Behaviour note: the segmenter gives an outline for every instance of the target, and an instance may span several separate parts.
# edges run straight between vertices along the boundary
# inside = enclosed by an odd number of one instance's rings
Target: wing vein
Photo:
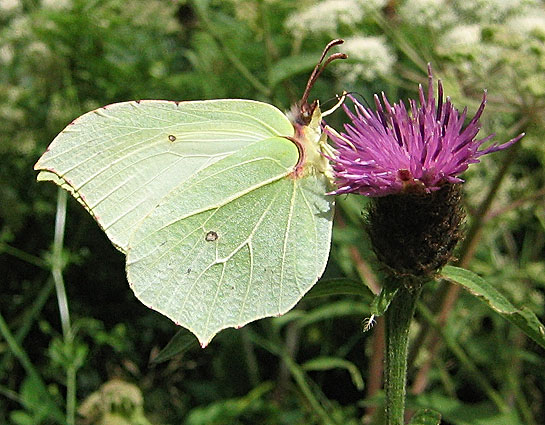
[[[282,297],[284,278],[284,274],[286,259],[286,254],[290,231],[292,218],[293,218],[293,212],[295,200],[296,188],[296,180],[293,180],[293,188],[292,195],[290,201],[290,211],[288,215],[286,226],[286,230],[284,238],[282,257],[281,275],[280,282],[278,302],[278,314],[281,314],[282,310],[281,306],[282,304]]]

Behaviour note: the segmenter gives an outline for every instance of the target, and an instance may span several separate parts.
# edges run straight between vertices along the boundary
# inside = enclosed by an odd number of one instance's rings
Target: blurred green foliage
[[[328,107],[344,88],[370,101],[374,92],[386,91],[390,98],[414,96],[417,83],[425,83],[428,61],[457,106],[475,110],[485,87],[490,98],[483,119],[483,133],[496,132],[498,140],[505,140],[524,130],[528,134],[514,150],[490,156],[467,172],[465,188],[470,227],[488,193],[493,197],[478,226],[478,245],[468,267],[484,276],[516,305],[527,306],[543,318],[545,285],[545,172],[545,4],[539,0],[477,0],[389,0],[299,0],[190,0],[0,0],[0,269],[3,278],[0,311],[23,354],[17,354],[7,340],[0,339],[0,423],[17,425],[60,423],[55,408],[64,412],[70,373],[77,373],[78,423],[229,424],[333,424],[380,423],[380,407],[371,420],[372,407],[382,405],[380,393],[366,399],[356,371],[361,371],[365,388],[378,372],[372,368],[378,330],[361,332],[368,305],[355,295],[307,298],[285,316],[222,332],[204,352],[196,347],[156,365],[149,363],[178,331],[170,321],[138,304],[126,283],[122,258],[80,205],[69,200],[66,234],[62,255],[73,329],[71,341],[61,335],[58,309],[50,279],[56,194],[54,185],[36,184],[32,165],[57,133],[80,114],[105,104],[132,99],[170,99],[249,98],[269,102],[285,110],[301,96],[307,78],[325,44],[334,37],[345,37],[349,61],[332,64],[310,94]],[[411,379],[427,361],[431,361],[426,396],[418,395],[410,402],[442,412],[445,424],[544,424],[545,362],[542,350],[472,297],[463,294],[452,309],[443,331],[483,374],[479,379],[461,363],[451,345],[436,351],[431,359],[427,343],[417,338],[428,325],[421,314],[415,320]],[[381,275],[366,238],[361,214],[365,198],[339,196],[332,254],[325,278],[344,277],[371,285]],[[130,401],[105,401],[99,394],[124,380]],[[442,285],[429,285],[423,302],[436,312]],[[481,378],[506,402],[507,412],[494,403]],[[341,128],[342,113],[328,117],[328,124]]]

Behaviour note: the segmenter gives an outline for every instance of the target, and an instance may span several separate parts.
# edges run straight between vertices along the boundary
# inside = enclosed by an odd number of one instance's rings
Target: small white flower
[[[306,34],[316,34],[325,33],[329,35],[337,35],[337,30],[340,25],[353,26],[362,20],[364,16],[364,8],[360,0],[324,0],[300,11],[295,12],[288,17],[285,23],[286,28],[297,37],[301,38]]]
[[[534,7],[539,5],[539,0],[474,0],[470,1],[464,0],[454,0],[454,7],[467,17],[471,17],[482,23],[497,23],[504,22],[506,18],[517,15],[525,11],[530,7]]]
[[[516,16],[508,20],[507,23],[509,30],[522,36],[526,37],[533,33],[540,33],[545,34],[545,11],[542,9],[534,9],[523,15]]]
[[[36,55],[44,56],[49,54],[50,50],[48,46],[44,43],[40,41],[32,41],[27,47],[27,51],[29,54]]]
[[[367,10],[379,10],[383,8],[387,5],[388,1],[389,0],[359,0],[359,1],[363,7]]]
[[[348,83],[352,83],[359,79],[368,80],[372,80],[379,76],[383,76],[389,74],[396,60],[384,38],[375,36],[364,36],[360,35],[351,37],[345,39],[342,50],[348,55],[350,63],[339,63],[335,69],[344,81]]]
[[[477,49],[481,41],[481,36],[482,28],[477,24],[472,25],[463,25],[457,26],[448,31],[441,39],[441,47],[447,51],[455,53],[465,53]]]
[[[425,26],[438,30],[440,30],[457,22],[457,17],[448,1],[444,0],[406,0],[401,7],[399,11],[400,16],[407,22],[414,25]]]
[[[42,0],[42,7],[49,9],[56,10],[63,10],[68,9],[70,8],[72,4],[71,0]]]
[[[15,12],[21,9],[21,0],[0,0],[0,15],[7,15]]]
[[[10,38],[24,38],[29,37],[32,33],[32,23],[28,15],[20,15],[13,18],[9,25],[7,33]]]
[[[0,63],[5,65],[10,64],[14,56],[14,52],[12,46],[8,44],[3,44],[5,45],[0,46]]]

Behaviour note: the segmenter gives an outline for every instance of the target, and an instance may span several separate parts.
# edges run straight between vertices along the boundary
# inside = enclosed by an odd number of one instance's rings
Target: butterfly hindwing
[[[274,138],[250,145],[199,173],[172,192],[142,223],[130,241],[127,259],[128,278],[135,293],[140,300],[195,333],[204,346],[220,330],[227,327],[238,327],[256,319],[285,313],[311,288],[323,271],[329,250],[332,204],[324,195],[326,187],[315,175],[299,180],[290,177],[299,154],[293,143],[283,138]]]

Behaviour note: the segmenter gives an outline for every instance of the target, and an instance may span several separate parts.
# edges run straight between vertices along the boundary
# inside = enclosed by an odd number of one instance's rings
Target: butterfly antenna
[[[325,57],[330,49],[335,46],[344,43],[344,39],[335,39],[328,43],[324,49],[320,59],[313,71],[307,83],[305,90],[301,99],[299,103],[302,109],[306,109],[309,108],[308,103],[308,99],[310,91],[322,72],[328,64],[337,59],[346,59],[347,55],[343,53],[336,53],[331,55],[324,61]]]
[[[356,91],[351,91],[353,92],[347,92],[346,95],[354,95],[360,98],[365,105],[370,109],[374,109],[373,108],[367,99],[364,95]]]

